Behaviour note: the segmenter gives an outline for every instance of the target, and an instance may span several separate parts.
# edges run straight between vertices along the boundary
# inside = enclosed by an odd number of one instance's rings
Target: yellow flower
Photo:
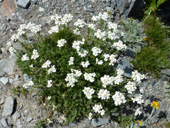
[[[124,20],[120,20],[120,25],[123,21]]]
[[[148,40],[146,39],[148,38],[143,38],[144,41]]]
[[[130,17],[130,20],[133,21],[133,19],[134,18]]]
[[[140,127],[142,125],[142,121],[138,120],[137,119],[137,123],[139,124]]]
[[[159,102],[153,101],[151,105],[151,107],[158,109],[159,109]]]

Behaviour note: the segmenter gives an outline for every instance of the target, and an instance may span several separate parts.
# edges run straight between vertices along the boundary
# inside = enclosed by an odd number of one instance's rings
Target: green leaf
[[[157,8],[162,4],[167,1],[165,0],[158,0],[157,4]]]

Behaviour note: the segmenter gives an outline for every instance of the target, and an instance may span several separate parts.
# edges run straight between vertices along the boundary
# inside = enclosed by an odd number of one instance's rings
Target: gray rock
[[[123,70],[124,70],[124,74],[123,75],[127,77],[131,77],[132,69],[130,66],[130,65],[129,61],[125,58],[123,58],[119,63],[117,67],[118,70],[119,68]]]
[[[26,121],[27,122],[29,122],[34,119],[32,117],[28,117]]]
[[[0,77],[0,80],[5,86],[8,82],[8,78],[4,77],[2,77],[1,79]]]
[[[2,115],[3,116],[8,116],[12,114],[14,106],[14,101],[13,97],[9,96],[5,99],[4,109]]]
[[[78,125],[75,123],[70,123],[69,126],[74,128],[75,127]]]
[[[23,74],[24,81],[26,82],[30,81],[30,80],[27,74]]]
[[[28,8],[30,4],[30,0],[18,0],[17,3],[17,5],[23,8]]]
[[[92,125],[95,127],[107,124],[108,122],[109,124],[109,120],[105,118],[95,118],[97,119],[92,119]]]
[[[19,118],[21,117],[21,113],[17,111],[18,112],[15,112],[12,116],[12,120],[15,121]]]
[[[0,71],[0,77],[4,76],[5,72],[4,71]]]
[[[170,76],[170,69],[164,69],[160,71],[162,72],[161,73],[166,75],[169,76]]]
[[[135,56],[135,52],[132,50],[134,49],[132,49],[128,47],[127,46],[126,53],[125,54],[130,57],[133,58]]]
[[[3,126],[4,127],[6,127],[4,128],[8,127],[8,125],[5,118],[1,119],[0,121]]]
[[[146,101],[145,99],[144,105],[145,107],[149,105],[151,103],[149,99],[147,99]]]

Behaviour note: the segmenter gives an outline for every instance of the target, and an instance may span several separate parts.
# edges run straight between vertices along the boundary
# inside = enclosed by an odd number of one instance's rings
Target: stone
[[[4,109],[2,115],[3,116],[8,116],[12,114],[14,106],[14,98],[12,96],[8,96],[5,100]]]
[[[96,127],[110,123],[109,122],[109,120],[105,118],[94,118],[96,119],[92,119],[92,124],[95,128]]]
[[[32,117],[28,117],[26,121],[29,122],[33,120],[33,118]]]
[[[130,62],[125,58],[124,58],[121,60],[120,61],[117,67],[118,70],[119,68],[123,70],[124,70],[124,74],[123,75],[130,78],[131,77],[132,69],[130,66]]]
[[[17,3],[17,5],[21,7],[26,9],[27,8],[28,8],[31,3],[30,0],[18,0]]]
[[[8,82],[8,78],[4,77],[2,77],[1,79],[0,77],[0,80],[5,86]]]
[[[23,74],[24,81],[26,82],[30,81],[30,80],[27,74]]]
[[[3,126],[3,127],[7,128],[8,126],[7,122],[5,118],[1,119],[0,121]]]
[[[76,127],[78,125],[75,123],[70,123],[69,126],[72,127]]]
[[[21,117],[21,113],[17,111],[18,112],[15,112],[12,116],[12,120],[15,121],[19,118]]]
[[[166,75],[169,76],[170,76],[170,69],[163,69],[162,68],[161,73]]]
[[[125,52],[126,55],[132,58],[135,56],[135,53],[132,48],[127,47],[127,48]]]
[[[0,71],[0,77],[4,76],[5,72],[4,71]]]

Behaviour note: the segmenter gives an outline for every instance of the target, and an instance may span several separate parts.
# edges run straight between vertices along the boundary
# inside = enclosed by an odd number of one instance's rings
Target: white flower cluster
[[[94,94],[95,90],[89,87],[84,87],[83,92],[86,96],[88,98],[86,99],[91,99],[93,94]]]
[[[114,95],[112,97],[114,101],[115,105],[116,106],[121,105],[121,104],[126,102],[125,97],[123,94],[117,91],[116,91]]]
[[[84,62],[83,60],[81,63],[81,65],[85,68],[86,68],[90,65],[89,61]]]
[[[98,98],[101,98],[103,100],[111,98],[110,97],[110,92],[106,89],[100,89],[98,94]]]
[[[142,82],[140,81],[146,78],[146,77],[143,73],[143,75],[138,72],[137,70],[136,70],[132,72],[132,74],[131,78],[135,81],[139,83]]]
[[[13,42],[18,40],[19,38],[19,34],[13,34],[11,37],[11,39]]]
[[[48,88],[52,86],[52,80],[48,80],[47,88],[48,86]]]
[[[61,24],[63,25],[67,25],[67,23],[68,23],[73,19],[73,15],[69,14],[65,14],[61,19]]]
[[[42,68],[46,68],[50,67],[51,61],[47,60],[42,66]]]
[[[77,51],[79,56],[84,57],[86,57],[88,53],[88,51],[84,49],[79,50],[81,51]]]
[[[60,41],[59,39],[57,43],[59,44],[56,46],[60,47],[63,47],[65,43],[66,43],[68,42],[64,39],[60,39]]]
[[[127,88],[128,93],[132,94],[132,92],[136,90],[136,83],[129,81],[125,86],[126,90]]]
[[[50,66],[52,67],[48,70],[48,74],[55,72],[56,72],[56,69],[54,64],[53,66]]]
[[[98,59],[97,57],[96,60],[96,64],[101,65],[103,64],[103,61]]]
[[[135,115],[135,116],[140,115],[143,113],[139,110],[141,109],[139,107],[137,110],[136,108]]]
[[[116,55],[112,54],[110,55],[109,56],[110,61],[109,65],[115,66],[113,65],[117,62]]]
[[[107,12],[102,13],[104,14],[100,13],[99,14],[99,18],[105,21],[107,21],[108,17],[109,17]]]
[[[124,72],[123,70],[119,69],[117,69],[117,77],[116,75],[114,83],[118,85],[122,82],[123,82],[123,77],[122,76]]]
[[[81,76],[82,72],[78,70],[71,69],[72,73],[68,73],[65,79],[66,82],[68,82],[67,85],[67,87],[71,87],[69,86],[74,87],[75,85],[75,84],[78,80],[76,78]]]
[[[90,111],[88,118],[90,120],[91,120],[93,115]]]
[[[85,43],[85,39],[83,37],[82,41],[74,41],[72,47],[78,51],[80,51],[80,47],[81,49],[80,45]]]
[[[102,85],[105,89],[107,85],[113,85],[113,81],[115,80],[113,76],[110,77],[109,75],[104,75],[104,76],[100,78],[100,79],[102,83]]]
[[[83,20],[79,19],[77,19],[77,21],[73,24],[76,26],[80,28],[83,28],[86,24]]]
[[[118,35],[114,32],[108,31],[107,35],[108,33],[108,38],[112,40],[115,40],[119,38],[119,36],[116,36]]]
[[[37,50],[34,49],[32,54],[31,59],[32,59],[36,60],[39,56],[39,52],[38,54]]]
[[[119,41],[114,43],[112,46],[116,48],[118,50],[126,49],[128,47],[124,44],[123,43],[123,42],[119,40]]]
[[[93,107],[94,112],[97,113],[101,114],[102,117],[105,113],[105,112],[101,104],[99,105],[95,104]]]
[[[51,27],[49,31],[47,32],[50,34],[54,33],[58,33],[59,32],[59,28],[57,24],[56,26]]]
[[[108,61],[110,57],[110,55],[108,54],[104,54],[103,57],[104,57],[104,61]]]
[[[29,82],[24,84],[23,86],[25,89],[29,88],[29,87],[34,85],[34,82],[33,81],[29,81]]]
[[[118,26],[116,23],[108,22],[108,29],[110,29],[117,30]]]
[[[91,82],[94,82],[95,79],[93,78],[97,75],[94,73],[85,73],[84,75],[84,79]]]
[[[95,24],[94,24],[90,23],[92,24],[87,24],[88,28],[93,29],[91,30],[95,30]]]
[[[81,35],[80,30],[77,28],[73,30],[73,33],[77,35]]]
[[[103,32],[99,29],[98,28],[97,32],[94,33],[94,34],[98,39],[102,39],[105,40],[106,38],[105,39],[106,33],[105,31]]]
[[[134,104],[134,102],[137,102],[139,104],[145,103],[144,102],[143,98],[142,100],[142,95],[140,94],[136,94],[134,98],[131,98]]]
[[[29,60],[29,58],[27,54],[24,54],[21,59],[23,61]]]
[[[70,57],[69,64],[69,65],[73,65],[74,63],[74,57]]]
[[[92,51],[94,56],[98,56],[98,54],[102,53],[102,50],[100,48],[94,47],[93,46]]]

